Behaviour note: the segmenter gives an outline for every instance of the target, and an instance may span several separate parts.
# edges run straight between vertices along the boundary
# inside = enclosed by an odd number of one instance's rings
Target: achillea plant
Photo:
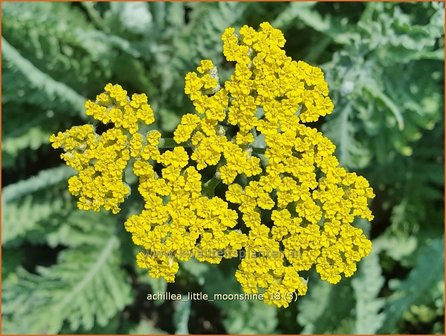
[[[235,71],[227,82],[220,84],[217,69],[211,60],[202,60],[196,72],[186,74],[185,92],[194,104],[195,112],[184,114],[174,133],[174,149],[166,149],[169,139],[163,139],[158,131],[142,132],[146,125],[154,123],[154,113],[145,94],[135,94],[130,98],[121,86],[108,84],[95,101],[86,101],[86,113],[100,122],[114,126],[98,136],[92,125],[77,126],[51,137],[52,147],[65,149],[62,158],[79,173],[69,179],[69,191],[79,198],[78,205],[80,209],[98,211],[103,208],[117,214],[130,189],[124,180],[124,169],[130,164],[139,180],[139,191],[146,204],[142,212],[127,219],[125,229],[132,234],[133,242],[144,249],[137,256],[137,266],[148,270],[151,277],[161,277],[173,283],[181,261],[195,258],[200,261],[218,264],[224,258],[243,256],[235,276],[246,293],[263,293],[264,302],[286,307],[292,299],[291,293],[305,295],[308,283],[298,274],[315,267],[322,279],[334,284],[340,281],[342,275],[349,277],[356,271],[356,264],[371,251],[371,244],[362,231],[352,225],[355,218],[373,219],[367,203],[374,195],[366,179],[342,168],[334,155],[335,145],[315,129],[306,125],[332,112],[333,105],[328,95],[328,87],[321,69],[287,57],[283,48],[285,41],[283,34],[268,23],[261,23],[259,31],[244,25],[237,34],[234,28],[227,28],[222,37],[224,55],[229,62],[235,62]],[[210,181],[203,181],[200,171],[208,167],[215,170],[215,176]],[[224,197],[214,196],[214,187],[221,182],[225,187]]]

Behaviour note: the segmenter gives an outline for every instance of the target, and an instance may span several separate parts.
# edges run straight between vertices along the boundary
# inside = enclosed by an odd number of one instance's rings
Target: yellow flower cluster
[[[140,179],[139,190],[145,201],[145,208],[141,214],[131,216],[125,223],[126,230],[132,233],[133,242],[146,250],[137,254],[137,263],[139,267],[149,269],[149,274],[154,277],[162,277],[172,283],[179,268],[178,261],[186,261],[193,257],[202,262],[219,263],[223,257],[231,258],[237,255],[237,251],[242,248],[246,240],[246,236],[239,231],[231,230],[237,223],[237,213],[229,208],[227,203],[220,198],[216,197],[209,198],[202,195],[202,189],[201,176],[195,168],[190,166],[185,168],[188,162],[188,155],[182,147],[177,147],[172,151],[167,151],[162,155],[161,162],[164,167],[162,171],[162,177],[158,176],[152,165],[144,161],[136,161],[134,165],[134,172]]]
[[[92,125],[76,126],[66,131],[50,137],[53,148],[63,148],[65,152],[61,156],[69,166],[73,167],[79,174],[69,179],[69,191],[75,196],[79,196],[78,207],[81,209],[99,211],[102,207],[115,213],[120,211],[119,205],[123,202],[131,190],[123,180],[123,173],[131,157],[138,157],[141,151],[148,155],[154,146],[149,137],[145,142],[142,135],[138,133],[139,123],[150,124],[154,122],[153,112],[148,103],[148,97],[144,94],[133,94],[131,101],[121,86],[108,84],[105,88],[105,92],[98,95],[95,102],[88,100],[85,105],[86,114],[105,124],[113,124],[112,128],[98,135]]]
[[[228,208],[228,203],[217,197],[210,198],[203,195],[201,176],[194,167],[188,165],[190,156],[182,146],[161,153],[159,148],[161,133],[157,131],[150,131],[144,135],[139,132],[142,124],[148,125],[154,122],[153,112],[148,103],[147,95],[134,94],[130,100],[122,86],[107,84],[104,92],[97,96],[95,101],[86,101],[86,114],[105,124],[114,126],[99,136],[92,125],[75,126],[66,131],[51,136],[50,140],[54,148],[63,148],[65,152],[60,156],[79,173],[69,179],[69,191],[75,196],[79,196],[78,207],[82,209],[99,211],[101,207],[116,213],[120,211],[119,206],[131,190],[123,180],[123,174],[130,160],[133,159],[133,172],[139,179],[139,191],[145,201],[145,209],[138,215],[131,216],[125,223],[125,228],[131,233],[135,245],[143,247],[144,251],[137,254],[137,263],[139,267],[148,269],[151,276],[164,278],[172,283],[179,268],[178,261],[185,261],[193,257],[200,261],[218,264],[223,258],[234,258],[246,242],[246,235],[239,230],[231,230],[237,223],[237,212]],[[154,170],[154,165],[163,165],[160,178]]]
[[[371,220],[372,216],[367,201],[374,196],[366,180],[342,169],[334,155],[335,145],[315,129],[308,127],[304,123],[317,121],[319,117],[331,113],[333,105],[328,95],[328,87],[321,70],[301,61],[297,62],[286,56],[283,48],[285,41],[282,33],[267,23],[261,23],[259,31],[244,25],[237,34],[234,28],[228,28],[223,35],[223,52],[227,60],[236,62],[233,76],[219,89],[217,72],[213,63],[208,60],[202,62],[196,72],[187,74],[185,91],[193,102],[197,113],[184,115],[175,132],[175,141],[191,145],[193,149],[191,159],[195,161],[198,170],[215,165],[223,182],[228,185],[226,200],[237,205],[248,232],[245,248],[247,255],[241,262],[236,276],[246,293],[265,293],[265,301],[280,306],[287,306],[291,299],[290,293],[306,294],[307,285],[297,272],[309,270],[314,264],[322,279],[337,284],[342,275],[351,276],[356,269],[356,263],[370,252],[371,244],[360,230],[352,226],[355,216]],[[254,142],[261,137],[264,143],[264,154],[255,154]],[[269,211],[272,222],[262,222],[262,215]]]
[[[144,210],[128,219],[125,224],[135,244],[143,249],[137,256],[137,266],[148,270],[151,276],[174,281],[180,262],[193,258],[203,262],[218,263],[223,259],[244,255],[235,276],[246,293],[262,293],[266,302],[287,308],[294,294],[303,295],[307,290],[307,282],[299,274],[314,267],[323,280],[333,283],[340,281],[342,275],[349,277],[355,272],[357,262],[371,251],[371,243],[360,229],[353,227],[354,218],[373,219],[367,203],[374,195],[366,179],[342,168],[334,155],[335,145],[314,128],[304,125],[332,112],[333,105],[328,95],[328,86],[320,69],[301,61],[295,62],[284,53],[284,34],[267,23],[261,23],[259,31],[245,25],[238,32],[229,27],[223,34],[223,53],[227,61],[236,63],[234,73],[222,86],[219,82],[217,68],[211,60],[202,60],[196,71],[185,76],[185,92],[191,99],[196,112],[184,114],[174,132],[175,148],[171,150],[162,149],[161,135],[157,130],[142,134],[139,124],[150,124],[155,121],[146,95],[133,95],[131,100],[120,86],[107,85],[104,93],[86,104],[87,114],[106,124],[111,123],[113,127],[99,136],[90,125],[76,127],[52,137],[53,147],[64,147],[63,159],[80,173],[69,181],[69,191],[79,197],[79,208],[97,210],[101,207],[117,212],[129,190],[122,180],[123,171],[131,160],[134,174],[139,178],[139,191],[144,200]],[[213,196],[212,183],[202,181],[201,169],[209,172],[216,171],[213,180],[222,180],[225,199]]]

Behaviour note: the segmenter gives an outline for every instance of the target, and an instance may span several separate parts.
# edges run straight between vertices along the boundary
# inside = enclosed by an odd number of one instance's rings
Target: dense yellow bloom
[[[196,72],[186,75],[186,91],[196,107],[196,118],[188,114],[177,129],[178,134],[187,133],[187,138],[178,136],[175,141],[193,139],[193,153],[191,157],[199,169],[218,164],[218,172],[223,182],[229,185],[225,199],[238,205],[245,226],[250,229],[245,249],[258,257],[243,259],[236,276],[245,291],[251,293],[266,292],[267,302],[286,307],[291,299],[288,295],[271,295],[275,293],[291,293],[306,294],[306,282],[297,275],[299,271],[309,270],[313,265],[324,280],[335,283],[344,275],[351,277],[359,260],[370,252],[371,244],[360,230],[351,226],[356,216],[370,220],[372,216],[367,201],[374,196],[366,180],[343,170],[334,156],[335,145],[318,131],[305,125],[332,112],[333,105],[328,95],[328,86],[320,69],[301,61],[297,62],[286,56],[283,48],[285,41],[282,33],[267,23],[262,23],[258,32],[244,25],[237,36],[234,28],[228,28],[223,34],[223,52],[227,60],[235,62],[235,71],[219,90],[210,94],[205,84],[210,79],[206,76],[213,67],[212,61],[206,61],[207,67],[200,66]],[[263,137],[265,149],[261,155],[252,152],[252,145],[259,134]],[[272,224],[262,223],[260,211],[271,211]],[[221,131],[221,122],[236,126],[237,133]],[[244,177],[244,182],[234,183],[239,175]]]
[[[138,266],[149,269],[150,275],[154,277],[162,277],[170,282],[174,281],[175,275],[178,270],[178,261],[185,261],[193,257],[200,261],[214,263],[219,263],[223,257],[233,257],[246,241],[246,236],[238,231],[230,230],[236,225],[237,213],[229,208],[227,203],[218,197],[209,198],[202,196],[201,176],[194,167],[183,168],[187,165],[187,154],[182,147],[177,147],[172,151],[168,151],[163,154],[163,163],[165,167],[162,171],[162,177],[157,176],[151,165],[143,161],[135,161],[134,172],[140,179],[139,190],[145,201],[145,209],[141,214],[132,216],[126,221],[125,226],[128,231],[132,233],[133,242],[145,250],[137,255]]]
[[[122,174],[130,157],[129,149],[127,149],[127,136],[119,129],[114,128],[104,132],[101,136],[97,135],[92,125],[83,125],[85,126],[74,127],[66,132],[51,136],[50,140],[55,148],[63,147],[66,152],[61,156],[68,164],[80,173],[76,176],[69,178],[69,191],[75,196],[79,196],[78,207],[84,210],[93,210],[98,211],[102,207],[115,213],[119,212],[119,204],[122,203],[130,191],[129,187],[122,180]]]
[[[86,102],[87,113],[100,122],[114,126],[99,136],[90,125],[76,127],[51,138],[54,147],[64,149],[63,159],[79,173],[69,180],[69,191],[79,198],[79,208],[98,210],[103,207],[116,213],[130,190],[123,180],[124,169],[130,165],[139,180],[138,190],[144,201],[144,211],[127,219],[125,227],[141,250],[137,257],[137,266],[149,270],[149,275],[174,281],[180,263],[193,257],[202,262],[218,263],[224,258],[243,256],[235,275],[246,293],[263,293],[267,303],[287,307],[294,294],[305,295],[308,283],[299,274],[314,267],[323,280],[336,284],[343,276],[350,277],[356,270],[356,264],[371,251],[371,243],[360,229],[353,227],[355,218],[373,219],[367,203],[375,196],[366,179],[342,168],[334,155],[335,145],[321,133],[307,125],[332,112],[333,104],[328,95],[328,86],[321,70],[302,61],[293,61],[283,50],[285,39],[281,31],[273,28],[269,23],[261,23],[259,31],[244,25],[237,34],[234,28],[228,28],[222,35],[223,53],[227,61],[235,63],[234,72],[225,83],[220,84],[217,69],[212,60],[203,60],[195,71],[185,75],[185,92],[192,101],[195,111],[183,115],[174,133],[175,148],[169,151],[162,148],[161,133],[157,131],[143,133],[140,125],[154,123],[154,114],[145,95],[133,94],[131,100],[120,85],[108,84],[95,101]],[[223,181],[225,199],[212,195],[216,180]],[[200,171],[205,169],[216,174],[210,181],[203,181]]]
[[[99,136],[92,125],[76,126],[66,131],[50,136],[50,141],[54,148],[63,148],[65,153],[61,155],[68,165],[74,168],[79,174],[69,179],[69,191],[75,196],[79,196],[78,207],[81,209],[99,211],[101,207],[117,214],[120,210],[119,205],[124,201],[126,196],[130,193],[130,189],[123,180],[123,173],[131,157],[138,157],[144,153],[156,151],[156,143],[150,143],[144,144],[144,136],[138,132],[140,124],[150,124],[154,122],[154,116],[145,94],[134,94],[130,100],[126,91],[119,85],[106,84],[105,92],[98,95],[95,101],[88,100],[85,104],[86,114],[105,124],[110,124],[114,126]]]

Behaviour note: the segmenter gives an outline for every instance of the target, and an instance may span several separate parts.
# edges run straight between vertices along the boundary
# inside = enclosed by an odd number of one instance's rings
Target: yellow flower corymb
[[[159,131],[144,132],[140,125],[153,124],[154,116],[146,95],[135,94],[130,98],[120,86],[108,84],[104,92],[86,103],[87,114],[113,127],[100,135],[89,125],[75,127],[50,139],[54,147],[64,149],[63,159],[79,173],[69,180],[69,192],[79,197],[78,208],[98,210],[102,207],[116,213],[130,190],[123,180],[124,169],[130,165],[139,180],[139,191],[144,201],[144,210],[128,219],[125,224],[135,244],[143,249],[137,256],[137,265],[148,270],[150,275],[174,281],[180,262],[193,258],[203,262],[218,263],[224,258],[242,257],[235,276],[246,293],[262,293],[265,302],[287,307],[294,293],[302,296],[307,290],[307,282],[299,274],[314,267],[322,279],[332,283],[338,283],[343,275],[349,278],[356,270],[356,264],[371,251],[371,244],[362,231],[352,225],[356,218],[373,219],[367,203],[374,195],[366,179],[342,168],[334,155],[335,145],[317,130],[306,125],[332,112],[333,104],[328,95],[328,87],[321,69],[287,57],[283,48],[285,41],[283,34],[268,23],[261,23],[259,31],[245,25],[238,31],[229,27],[222,35],[224,56],[228,62],[235,62],[234,72],[227,82],[220,83],[217,68],[211,60],[202,60],[196,71],[185,76],[185,92],[192,101],[195,111],[183,115],[174,133],[173,149],[166,150]],[[204,181],[200,171],[204,169],[215,174],[209,181]],[[215,186],[221,181],[219,197],[213,195]]]

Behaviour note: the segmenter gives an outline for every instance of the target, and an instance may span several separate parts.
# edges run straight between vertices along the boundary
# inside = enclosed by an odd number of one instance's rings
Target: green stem
[[[265,150],[267,149],[263,148],[257,148],[253,147],[252,149],[252,153],[255,154],[265,154]]]
[[[221,182],[221,179],[219,177],[215,176],[214,176],[206,182],[203,186],[203,192],[210,197],[213,197],[216,186]]]
[[[178,145],[174,140],[173,138],[161,138],[159,144],[159,148],[165,149],[174,148],[178,146]]]

